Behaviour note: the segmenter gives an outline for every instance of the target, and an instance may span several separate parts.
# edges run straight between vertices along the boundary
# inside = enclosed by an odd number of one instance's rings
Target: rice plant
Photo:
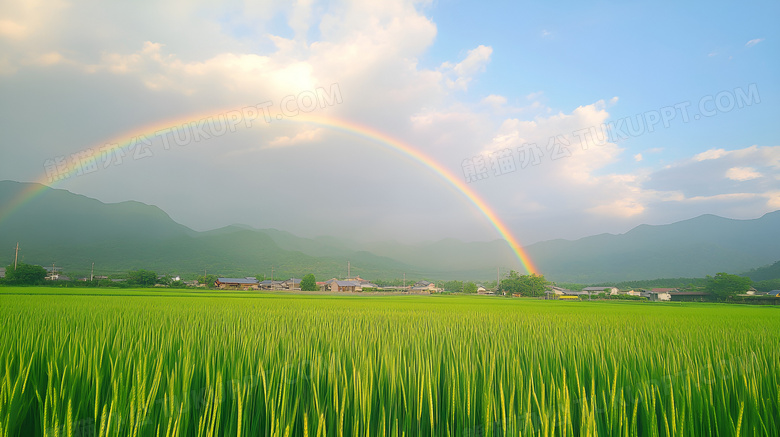
[[[558,302],[482,297],[287,296],[250,294],[173,296],[111,296],[13,295],[6,290],[0,297],[1,352],[5,362],[0,368],[0,436],[366,436],[619,435],[670,436],[777,435],[780,428],[780,312],[775,308],[699,304],[679,305],[638,303]]]

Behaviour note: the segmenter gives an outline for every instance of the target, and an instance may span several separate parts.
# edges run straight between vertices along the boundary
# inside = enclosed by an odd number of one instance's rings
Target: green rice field
[[[0,358],[0,436],[511,436],[528,435],[551,436],[679,436],[780,435],[780,312],[778,308],[713,304],[617,302],[567,302],[473,296],[284,295],[241,292],[229,293],[1,288],[0,293]]]

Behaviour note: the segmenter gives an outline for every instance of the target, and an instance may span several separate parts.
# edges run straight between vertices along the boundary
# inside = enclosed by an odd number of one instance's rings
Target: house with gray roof
[[[362,291],[362,285],[359,281],[351,280],[341,280],[333,278],[326,281],[318,282],[317,284],[320,291],[347,292]]]
[[[259,281],[253,278],[249,279],[245,278],[233,278],[219,277],[215,283],[216,286],[221,289],[249,290],[257,290],[259,287]]]
[[[421,280],[416,283],[410,290],[410,291],[418,293],[422,293],[440,291],[436,287],[434,283],[425,280]]]
[[[297,278],[290,278],[282,283],[283,288],[290,290],[300,290],[300,287],[301,279]]]
[[[272,280],[265,280],[258,283],[259,287],[264,290],[280,290],[284,288],[284,281]]]
[[[619,293],[619,289],[616,287],[586,287],[581,290],[589,294],[593,294],[604,293],[610,295],[616,295]]]

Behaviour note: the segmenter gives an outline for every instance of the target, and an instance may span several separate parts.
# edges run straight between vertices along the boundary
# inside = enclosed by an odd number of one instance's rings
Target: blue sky
[[[776,122],[780,116],[778,2],[651,2],[474,2],[451,1],[299,2],[142,2],[96,5],[89,2],[35,1],[0,5],[0,127],[3,132],[0,179],[39,181],[44,174],[54,186],[110,202],[136,200],[160,206],[179,222],[203,231],[234,223],[283,229],[303,236],[332,235],[371,240],[496,239],[497,235],[481,215],[430,170],[358,138],[330,128],[303,123],[269,124],[167,148],[160,137],[151,137],[153,157],[125,159],[62,181],[44,163],[93,149],[144,126],[269,102],[277,110],[284,98],[336,87],[343,100],[316,109],[314,114],[361,123],[413,145],[467,181],[471,177],[463,163],[478,158],[486,161],[488,175],[468,185],[489,203],[523,243],[626,231],[641,223],[662,224],[708,213],[746,220],[780,208],[780,147]],[[618,130],[632,119],[646,123],[665,109],[677,108],[667,125],[587,145],[574,133],[609,125]],[[243,207],[203,213],[202,198]],[[496,155],[509,149],[515,168],[499,172]],[[542,155],[521,167],[524,151],[534,143]],[[741,93],[750,97],[750,105],[735,105]],[[329,211],[325,214],[290,214],[296,210]],[[558,149],[548,139],[558,138],[569,145]],[[171,128],[191,130],[192,126],[171,124]]]
[[[499,94],[519,98],[541,90],[551,107],[567,112],[587,102],[619,96],[619,103],[610,112],[617,119],[685,101],[696,101],[703,96],[755,83],[767,102],[777,101],[780,52],[777,43],[780,5],[776,2],[738,4],[731,2],[702,3],[698,2],[569,2],[552,4],[548,2],[504,2],[489,5],[445,0],[428,11],[444,38],[437,39],[426,58],[433,66],[463,52],[462,48],[485,44],[493,48],[490,66],[469,91],[472,98],[487,94]],[[669,157],[680,158],[707,140],[720,147],[743,140],[739,127],[748,123],[769,125],[778,113],[774,111],[745,111],[698,129],[678,129],[667,141],[674,141]],[[776,131],[765,129],[754,138],[763,142],[777,141]],[[656,142],[636,140],[638,149]],[[760,43],[747,47],[746,42],[760,38]]]

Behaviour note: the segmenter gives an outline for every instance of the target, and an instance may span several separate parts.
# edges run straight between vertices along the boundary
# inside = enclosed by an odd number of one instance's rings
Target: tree
[[[716,274],[715,277],[707,276],[705,291],[710,293],[719,299],[724,300],[731,296],[748,291],[752,284],[752,280],[749,278],[725,273],[721,272]]]
[[[213,287],[215,282],[217,282],[217,275],[206,275],[205,277],[203,276],[198,276],[197,281],[198,279],[198,283],[205,284],[209,288]]]
[[[317,289],[316,280],[314,275],[310,273],[304,276],[300,282],[300,286],[302,291],[316,291]]]
[[[455,280],[451,280],[453,281],[445,281],[443,284],[442,288],[447,291],[454,292],[459,292],[463,291],[464,284],[463,281]]]
[[[150,287],[154,286],[157,282],[157,275],[154,271],[141,270],[136,271],[132,271],[128,273],[128,283],[133,286]]]
[[[543,296],[546,288],[549,283],[542,275],[538,275],[534,273],[530,275],[521,275],[517,272],[512,270],[508,273],[506,278],[502,280],[499,286],[499,291],[507,295],[518,294],[525,296]]]
[[[207,288],[209,288],[213,287],[218,278],[216,275],[212,275],[210,274],[203,277],[198,277],[197,280],[200,283],[205,284]]]
[[[466,282],[463,289],[464,293],[472,293],[472,294],[477,292],[477,288],[475,283],[471,282]]]
[[[9,265],[6,269],[6,275],[5,282],[9,284],[18,285],[34,285],[43,282],[47,274],[46,270],[42,267],[37,265],[32,265],[23,263],[19,263],[15,269],[13,265]]]

